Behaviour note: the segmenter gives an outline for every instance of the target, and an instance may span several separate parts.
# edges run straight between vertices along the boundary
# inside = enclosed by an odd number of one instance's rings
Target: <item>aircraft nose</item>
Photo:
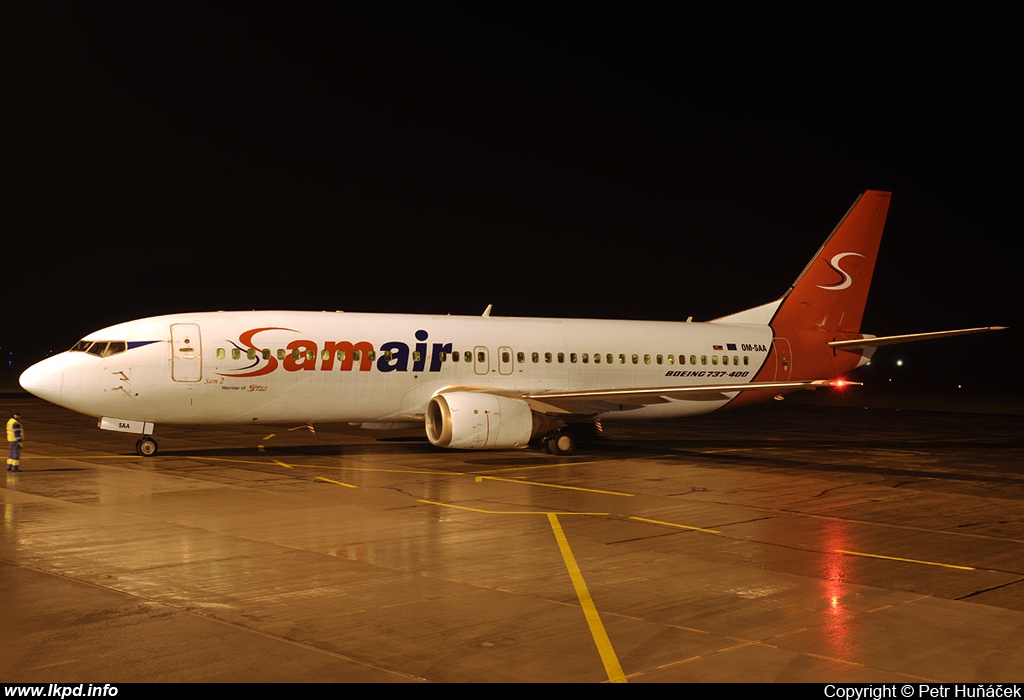
[[[31,366],[22,373],[19,378],[19,383],[25,390],[38,397],[54,403],[59,403],[61,397],[62,371],[58,363],[53,363],[54,358],[49,358]]]

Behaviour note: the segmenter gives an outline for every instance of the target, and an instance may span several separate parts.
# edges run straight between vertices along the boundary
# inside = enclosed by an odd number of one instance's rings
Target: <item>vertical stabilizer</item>
[[[859,333],[883,229],[891,197],[891,192],[869,190],[858,198],[785,295],[770,324],[777,329],[816,329],[830,334],[841,333]]]

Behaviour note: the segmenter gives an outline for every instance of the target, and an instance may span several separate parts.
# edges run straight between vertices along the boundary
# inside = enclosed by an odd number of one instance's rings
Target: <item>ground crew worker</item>
[[[9,453],[7,461],[7,470],[13,472],[19,472],[21,447],[24,435],[22,426],[20,422],[20,416],[16,411],[6,424],[7,434],[7,438],[9,445]]]

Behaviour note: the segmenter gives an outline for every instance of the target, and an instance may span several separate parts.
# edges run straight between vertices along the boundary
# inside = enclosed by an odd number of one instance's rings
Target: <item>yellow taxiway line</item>
[[[324,477],[318,476],[313,478],[316,480],[343,486],[349,488],[354,489],[358,488],[357,486],[343,482],[331,479]]]
[[[650,519],[631,515],[629,519],[652,524],[661,525],[682,529],[690,530],[712,534],[721,534],[720,531],[702,528],[694,526],[689,526],[675,523]]]
[[[964,566],[923,560],[919,560],[889,556],[845,550],[834,550],[838,553],[847,555],[864,557],[918,564],[961,570],[974,571],[975,567]]]
[[[609,681],[615,683],[625,683],[626,679],[603,624],[559,522],[556,513],[548,513],[548,518],[577,595],[584,612],[589,628],[602,661]]]
[[[609,495],[631,497],[635,494],[582,487],[545,483],[513,478],[484,475],[477,474],[475,478],[476,482],[480,483],[485,480],[499,481],[503,482],[566,490],[570,490]]]

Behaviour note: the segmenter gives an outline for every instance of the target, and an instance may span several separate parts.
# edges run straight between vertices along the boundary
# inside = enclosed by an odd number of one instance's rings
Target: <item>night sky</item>
[[[334,3],[218,6],[15,3],[3,9],[5,80],[3,274],[7,311],[0,346],[24,366],[49,351],[65,349],[91,330],[136,317],[182,311],[261,308],[478,314],[491,303],[495,314],[704,320],[772,300],[783,293],[858,194],[868,188],[895,192],[863,329],[878,335],[1018,322],[1021,166],[1020,57],[1013,21],[995,14],[890,18],[881,7],[797,15],[697,10],[666,2],[532,9],[517,5],[420,3],[340,10]],[[1020,335],[1013,331],[915,346],[933,369],[983,357],[988,380],[1009,372]]]

